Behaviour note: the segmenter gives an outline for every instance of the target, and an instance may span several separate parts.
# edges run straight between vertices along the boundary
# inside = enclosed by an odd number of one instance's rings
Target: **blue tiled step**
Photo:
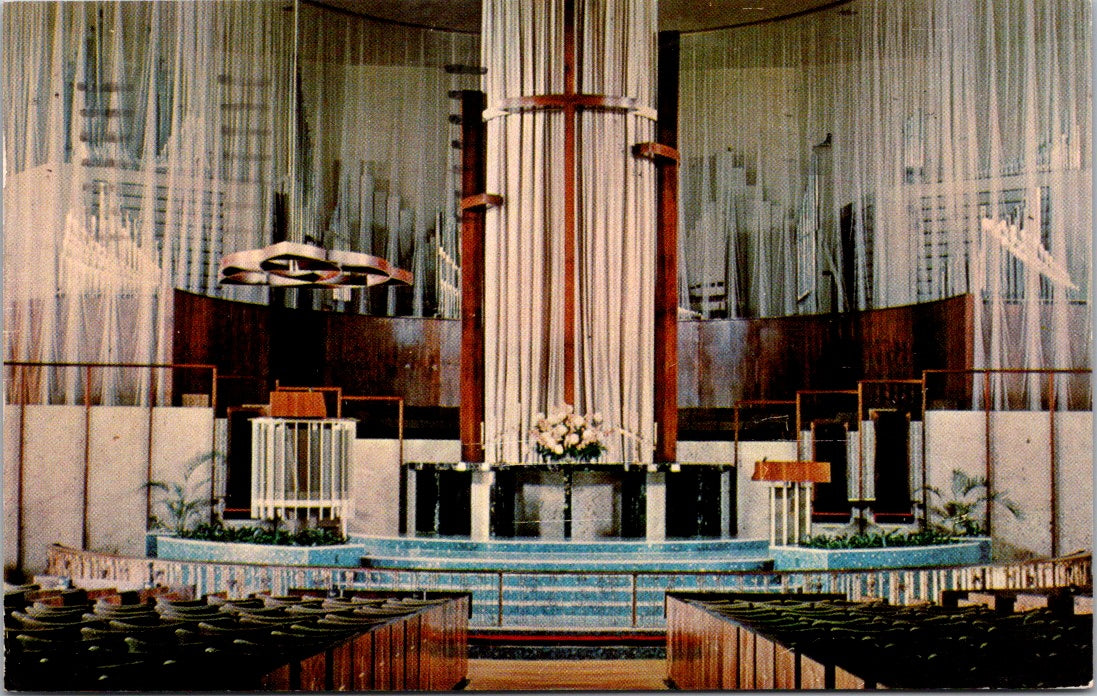
[[[448,572],[361,568],[353,571],[347,579],[351,585],[398,586],[402,587],[413,586],[422,589],[473,589],[495,592],[498,587],[498,574],[494,572]],[[642,592],[646,590],[683,589],[765,588],[772,586],[772,576],[765,573],[734,575],[684,575],[671,572],[665,573],[637,574],[637,589]],[[553,574],[530,573],[503,574],[504,587],[538,587],[546,585],[584,587],[626,587],[631,581],[631,574],[586,575],[565,573]]]
[[[472,625],[477,627],[502,626],[527,628],[608,629],[644,628],[657,629],[664,626],[664,592],[668,589],[760,589],[772,583],[765,571],[773,566],[765,540],[707,539],[654,542],[627,540],[572,541],[531,539],[511,539],[474,542],[466,538],[399,538],[357,538],[368,566],[354,571],[352,583],[364,586],[462,590],[472,592]],[[500,577],[502,581],[502,612],[500,617]],[[691,574],[687,571],[707,571],[713,574]],[[635,607],[632,594],[635,582]]]
[[[364,555],[391,556],[421,555],[429,557],[482,555],[488,557],[510,554],[530,554],[541,556],[548,554],[581,555],[589,553],[598,554],[636,554],[642,556],[654,554],[729,555],[759,556],[768,553],[768,542],[758,539],[720,539],[674,540],[655,542],[615,539],[589,540],[549,540],[536,538],[494,539],[486,541],[475,541],[465,538],[441,537],[352,537],[351,542],[362,546]]]
[[[635,556],[603,554],[580,554],[558,559],[535,557],[531,554],[514,554],[489,557],[365,556],[362,560],[363,567],[382,569],[480,570],[485,569],[508,571],[515,570],[531,571],[546,570],[601,571],[624,571],[629,572],[637,570],[671,572],[696,570],[719,571],[767,570],[772,568],[772,559],[767,557],[701,558],[664,555]]]

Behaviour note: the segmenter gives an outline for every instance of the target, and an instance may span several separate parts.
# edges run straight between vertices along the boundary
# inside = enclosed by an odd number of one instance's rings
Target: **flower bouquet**
[[[573,406],[567,405],[550,414],[536,414],[536,424],[531,433],[534,443],[534,450],[544,461],[553,462],[571,461],[588,462],[598,458],[606,449],[603,439],[608,433],[602,426],[602,417],[596,413],[589,416],[583,416],[575,413]]]

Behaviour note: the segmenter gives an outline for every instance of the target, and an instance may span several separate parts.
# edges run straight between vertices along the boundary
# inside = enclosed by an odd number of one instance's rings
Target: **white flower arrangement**
[[[547,415],[540,413],[536,414],[536,424],[531,433],[535,452],[546,461],[575,461],[588,462],[599,457],[606,449],[603,439],[609,434],[602,425],[603,421],[602,416],[597,413],[586,416],[576,414],[572,405],[566,405]]]

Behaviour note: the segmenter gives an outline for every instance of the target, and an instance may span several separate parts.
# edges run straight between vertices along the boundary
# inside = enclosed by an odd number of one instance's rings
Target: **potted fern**
[[[158,480],[149,481],[145,487],[160,492],[160,498],[155,502],[161,513],[149,515],[149,530],[163,530],[177,536],[182,536],[195,524],[201,522],[204,515],[211,509],[211,502],[205,494],[209,484],[209,473],[197,480],[191,481],[198,471],[214,455],[206,454],[191,460],[186,469],[182,482],[169,482]]]
[[[990,491],[986,478],[981,476],[971,476],[958,469],[952,471],[950,499],[928,505],[928,512],[934,519],[930,526],[937,531],[956,537],[968,537],[985,535],[986,531],[984,527],[988,506],[997,505],[1005,509],[1017,519],[1023,519],[1023,513],[1015,502],[1010,499],[1005,491]],[[939,500],[945,497],[939,488],[927,485],[923,489]]]

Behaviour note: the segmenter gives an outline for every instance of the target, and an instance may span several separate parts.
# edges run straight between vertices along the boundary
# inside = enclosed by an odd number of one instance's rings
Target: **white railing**
[[[353,500],[350,496],[350,455],[356,428],[355,419],[306,419],[254,418],[252,422],[252,491],[251,516],[257,518],[266,518],[296,516],[298,511],[304,510],[306,515],[343,521],[354,516]]]

